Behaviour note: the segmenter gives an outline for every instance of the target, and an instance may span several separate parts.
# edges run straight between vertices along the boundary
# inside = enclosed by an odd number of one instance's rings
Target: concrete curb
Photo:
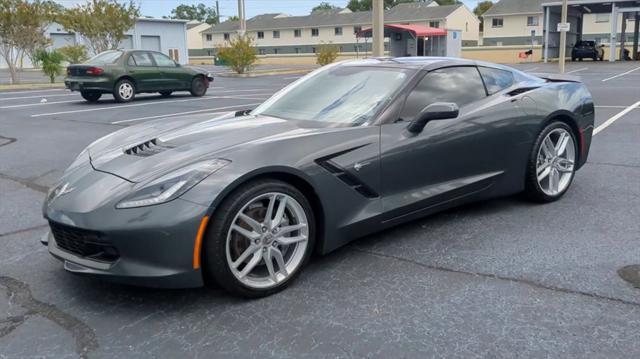
[[[64,83],[22,83],[20,84],[0,84],[0,92],[4,90],[21,90],[40,89],[61,88],[65,88]]]

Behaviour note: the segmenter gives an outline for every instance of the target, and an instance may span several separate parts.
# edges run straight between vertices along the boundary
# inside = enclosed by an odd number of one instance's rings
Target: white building
[[[371,41],[355,37],[358,31],[371,26],[372,13],[370,11],[352,12],[346,8],[337,10],[317,11],[305,16],[290,16],[280,13],[258,15],[246,21],[247,34],[254,39],[260,55],[297,54],[312,54],[321,43],[332,43],[339,46],[341,53],[359,53],[371,51]],[[385,11],[384,18],[386,24],[413,24],[461,31],[463,46],[477,45],[479,34],[479,21],[472,11],[463,4],[440,6],[435,1],[423,3],[403,3]],[[215,48],[223,44],[233,36],[237,36],[239,25],[238,21],[225,21],[203,32],[203,50],[189,52],[191,56],[211,56],[215,54]]]

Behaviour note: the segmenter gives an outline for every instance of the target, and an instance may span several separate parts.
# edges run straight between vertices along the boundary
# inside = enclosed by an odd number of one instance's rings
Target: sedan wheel
[[[126,79],[124,79],[117,82],[114,88],[114,97],[117,102],[127,102],[132,101],[135,96],[135,87],[133,83]]]
[[[548,126],[540,135],[534,149],[533,157],[530,161],[527,189],[529,196],[538,201],[547,202],[553,201],[558,199],[566,192],[570,185],[574,176],[577,158],[576,157],[576,142],[573,134],[570,128],[564,123],[556,122]]]
[[[309,258],[313,244],[313,213],[305,197],[295,188],[283,182],[273,180],[257,182],[236,191],[217,212],[225,218],[216,218],[211,227],[211,233],[218,235],[207,239],[207,268],[210,275],[221,285],[232,292],[247,297],[258,297],[271,294],[282,289],[291,282]]]
[[[207,86],[205,81],[201,76],[194,78],[192,81],[190,92],[192,96],[201,97],[205,95],[207,91]]]

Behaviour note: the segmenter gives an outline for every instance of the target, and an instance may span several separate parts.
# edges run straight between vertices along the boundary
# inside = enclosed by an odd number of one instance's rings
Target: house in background
[[[319,46],[324,43],[332,43],[338,46],[342,57],[367,56],[371,51],[371,40],[357,38],[356,34],[363,29],[371,26],[372,13],[370,11],[352,12],[348,9],[319,10],[305,16],[290,16],[280,13],[262,14],[246,20],[247,34],[254,39],[259,54],[263,59],[290,58],[307,58],[314,63],[314,54]],[[479,21],[472,11],[463,4],[440,6],[434,1],[421,3],[403,3],[385,11],[384,18],[386,24],[411,24],[456,30],[461,32],[463,46],[478,44],[479,34]],[[226,21],[202,32],[204,49],[190,52],[190,63],[210,63],[217,47],[224,44],[237,34],[240,24],[236,21]]]
[[[211,28],[212,25],[210,25],[205,22],[201,22],[196,20],[192,20],[187,23],[187,47],[189,51],[203,49],[204,47],[204,39],[201,32]]]

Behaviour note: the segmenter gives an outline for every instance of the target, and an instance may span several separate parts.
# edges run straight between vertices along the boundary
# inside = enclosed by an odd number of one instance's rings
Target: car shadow
[[[147,95],[145,94],[136,96],[132,101],[124,103],[120,103],[115,100],[111,95],[107,94],[103,94],[100,100],[93,102],[84,101],[84,100],[78,102],[72,103],[69,105],[90,106],[103,105],[108,104],[121,105],[125,105],[135,103],[141,103],[150,101],[163,99],[168,100],[176,99],[193,98],[197,98],[187,92],[183,93],[172,94],[171,96],[165,97],[159,94],[151,94]]]

